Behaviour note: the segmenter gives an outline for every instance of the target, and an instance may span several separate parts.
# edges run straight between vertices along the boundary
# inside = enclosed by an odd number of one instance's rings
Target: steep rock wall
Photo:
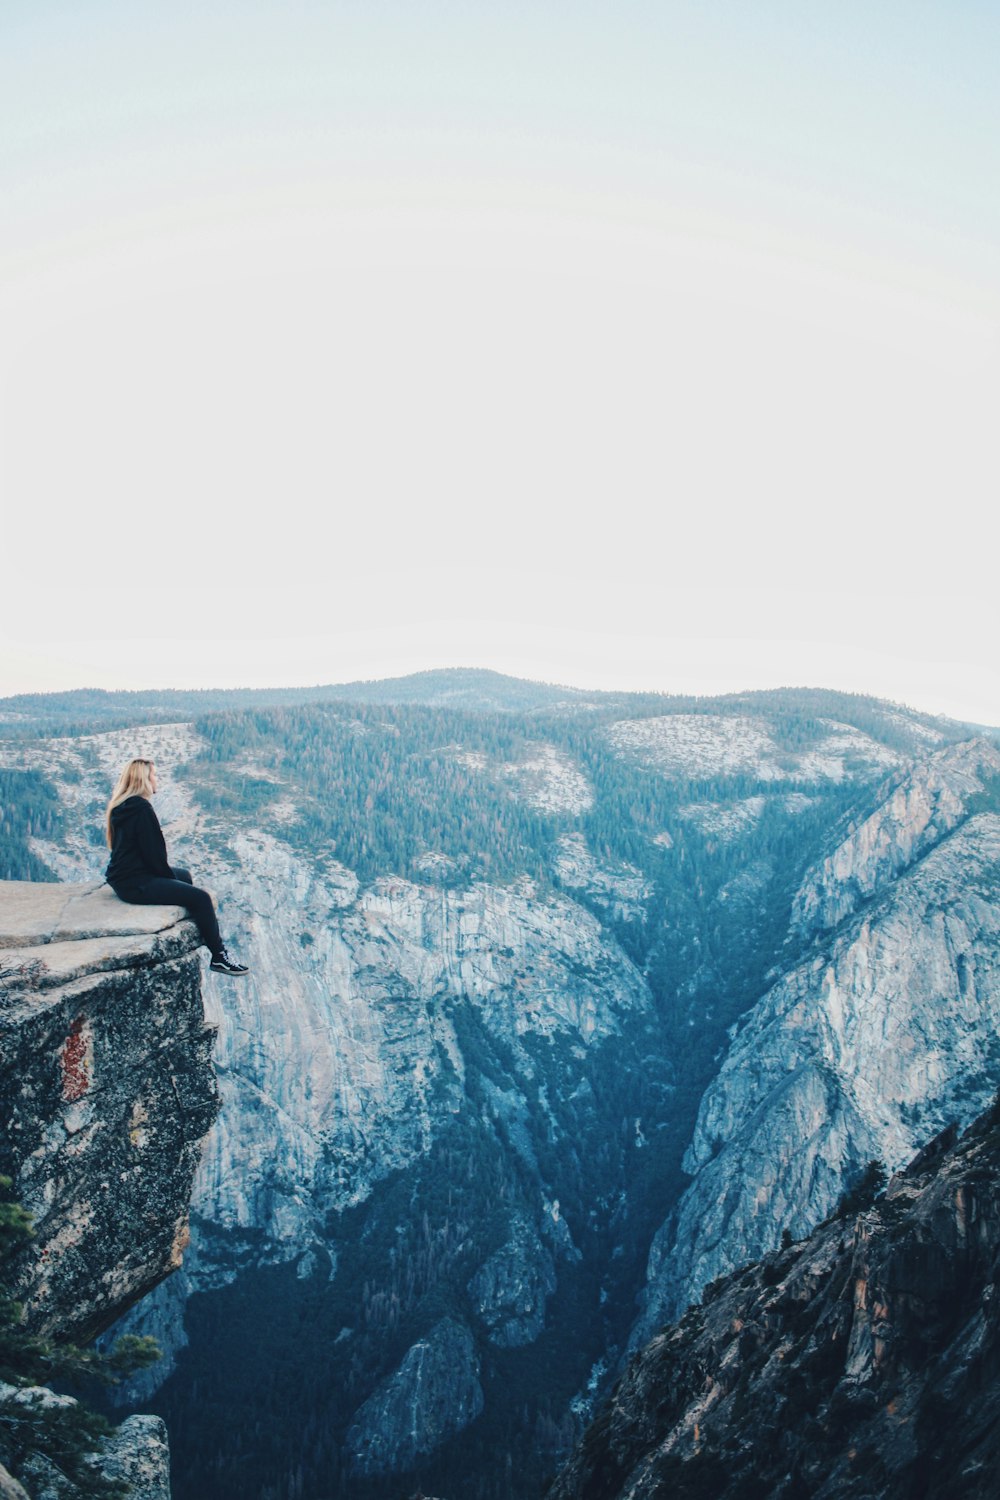
[[[179,908],[126,906],[99,882],[77,885],[7,882],[0,884],[0,1112],[5,1126],[0,1144],[0,1171],[13,1178],[15,1194],[34,1218],[34,1237],[13,1264],[12,1279],[29,1327],[42,1334],[86,1342],[177,1267],[186,1239],[190,1193],[204,1137],[219,1107],[210,1053],[214,1030],[204,1022],[196,932]]]
[[[968,818],[970,804],[988,780],[1000,777],[1000,751],[987,740],[976,739],[943,748],[912,767],[870,816],[851,828],[830,855],[812,870],[802,884],[793,906],[792,927],[803,933],[834,928]]]
[[[787,1500],[878,1496],[880,1500],[993,1500],[1000,1461],[1000,1319],[996,1302],[1000,1232],[1000,1118],[994,1108],[957,1141],[953,1128],[923,1150],[870,1209],[826,1222],[805,1242],[775,1253],[713,1285],[702,1306],[690,1308],[680,1323],[656,1336],[634,1360],[549,1494],[549,1500],[648,1500],[667,1494],[733,1500],[752,1495]]]
[[[968,742],[937,753],[921,764],[804,880],[794,910],[792,941],[802,943],[801,927],[816,927],[802,955],[737,1025],[719,1074],[704,1096],[684,1166],[695,1179],[651,1247],[646,1308],[633,1335],[633,1347],[697,1298],[706,1282],[777,1246],[783,1230],[802,1236],[833,1209],[849,1180],[873,1157],[897,1168],[931,1134],[955,1116],[965,1123],[984,1107],[1000,1078],[1000,907],[1000,816],[973,812],[985,778],[1000,772],[1000,756],[984,742]]]
[[[308,1243],[317,1212],[366,1198],[374,1183],[424,1151],[438,1124],[456,1110],[462,1095],[463,1057],[445,1002],[464,999],[474,1006],[488,1031],[508,1046],[529,1077],[538,1070],[523,1048],[530,1038],[561,1036],[578,1047],[592,1047],[616,1033],[623,1018],[650,1005],[648,990],[637,970],[589,913],[563,898],[540,899],[529,881],[504,890],[484,884],[455,892],[386,877],[363,889],[334,868],[324,878],[266,834],[236,836],[242,880],[229,899],[254,955],[254,975],[219,1011],[221,1084],[228,1106],[212,1136],[196,1191],[198,1211],[225,1228],[265,1228],[278,1254],[296,1254]]]

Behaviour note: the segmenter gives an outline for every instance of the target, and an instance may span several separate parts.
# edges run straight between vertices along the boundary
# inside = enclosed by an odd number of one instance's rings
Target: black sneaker
[[[211,960],[210,967],[212,971],[235,977],[246,976],[249,972],[249,968],[232,960],[224,948]]]

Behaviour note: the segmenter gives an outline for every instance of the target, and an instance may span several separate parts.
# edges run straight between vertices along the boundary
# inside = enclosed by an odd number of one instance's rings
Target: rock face
[[[610,868],[594,859],[581,835],[569,834],[562,837],[554,866],[559,881],[566,889],[580,893],[618,921],[643,921],[646,917],[646,904],[654,893],[653,885],[637,868],[623,864]]]
[[[398,1368],[364,1403],[346,1437],[352,1472],[360,1477],[408,1470],[418,1458],[434,1450],[449,1437],[462,1430],[482,1412],[484,1402],[475,1347],[469,1330],[451,1318],[444,1318],[420,1341],[410,1348]]]
[[[854,1175],[874,1157],[894,1170],[951,1117],[968,1123],[997,1087],[1000,1015],[1000,816],[970,811],[984,775],[1000,771],[1000,756],[989,746],[975,743],[940,751],[917,769],[804,880],[794,910],[819,929],[800,960],[782,976],[734,1030],[727,1057],[704,1097],[684,1167],[695,1179],[651,1248],[647,1307],[634,1335],[637,1344],[696,1299],[705,1283],[776,1246],[784,1229],[799,1238],[830,1212]]]
[[[804,881],[793,905],[792,927],[804,933],[833,928],[929,850],[967,818],[970,800],[983,791],[987,779],[1000,777],[1000,751],[985,740],[973,740],[940,750],[915,766],[868,818],[850,832]]]
[[[0,1464],[0,1500],[30,1500],[22,1485],[11,1475],[4,1465]]]
[[[828,1500],[877,1495],[878,1500],[992,1500],[1000,1467],[1000,1314],[997,1303],[1000,1245],[1000,1113],[993,1109],[956,1142],[951,1129],[893,1179],[884,1197],[862,1214],[831,1219],[807,1240],[713,1284],[703,1306],[691,1308],[679,1324],[658,1336],[637,1356],[549,1494],[549,1500],[646,1500],[663,1495]]]
[[[0,1172],[13,1178],[14,1194],[32,1215],[34,1236],[6,1269],[30,1329],[58,1341],[87,1342],[178,1266],[187,1237],[188,1205],[202,1142],[219,1106],[210,1054],[214,1030],[204,1023],[196,931],[181,908],[128,906],[100,882],[72,885],[4,881],[0,886],[0,1102],[5,1128],[0,1148]],[[132,1416],[107,1438],[92,1463],[105,1479],[125,1481],[134,1500],[171,1500],[166,1429],[157,1417]],[[45,1457],[30,1456],[21,1475],[34,1500],[73,1500],[78,1491]],[[1,1400],[24,1407],[77,1403],[43,1388],[3,1386]],[[15,1496],[26,1492],[0,1468],[1,1492]]]
[[[790,754],[773,738],[772,727],[762,718],[731,714],[676,714],[618,722],[608,731],[612,743],[621,751],[670,776],[693,775],[703,777],[722,774],[752,774],[763,782],[790,779],[805,781],[840,781],[849,777],[852,760],[883,768],[902,763],[901,755],[848,724],[822,720],[825,733],[815,746],[805,753]]]
[[[647,1317],[653,1328],[708,1278],[820,1220],[869,1155],[900,1162],[969,1088],[961,1110],[977,1108],[1000,1067],[987,1057],[997,936],[988,895],[997,832],[979,803],[993,773],[983,746],[936,754],[955,728],[932,729],[870,704],[851,709],[864,729],[828,716],[824,699],[802,716],[751,710],[649,714],[643,703],[601,709],[517,732],[346,711],[332,739],[328,715],[158,726],[0,750],[51,781],[66,815],[59,840],[31,845],[61,879],[93,875],[104,857],[88,835],[121,762],[138,752],[157,760],[169,850],[216,893],[224,934],[254,970],[242,984],[206,977],[224,1104],[196,1177],[192,1244],[183,1268],[128,1315],[128,1330],[158,1336],[169,1356],[132,1386],[175,1423],[175,1489],[200,1500],[209,1450],[219,1500],[242,1500],[246,1433],[266,1419],[276,1434],[260,1488],[387,1500],[421,1486],[448,1495],[535,1493],[567,1449],[625,1348],[653,1239]],[[285,1370],[279,1414],[253,1373],[260,1358]],[[417,772],[430,752],[443,788],[440,804]],[[377,844],[383,818],[402,810],[398,845]],[[527,858],[495,862],[513,828]],[[449,802],[473,781],[501,798]],[[351,838],[368,828],[378,860]],[[897,1028],[912,1028],[913,1051],[897,1044]],[[495,1465],[500,1430],[511,1471]]]
[[[530,1074],[536,1070],[523,1049],[535,1037],[562,1037],[589,1048],[615,1034],[623,1017],[649,1006],[649,992],[640,974],[590,914],[564,899],[540,899],[532,883],[445,891],[399,879],[382,878],[363,889],[336,865],[320,874],[269,835],[237,835],[240,878],[219,872],[227,903],[254,958],[254,975],[217,1012],[224,1111],[208,1147],[196,1194],[198,1212],[229,1229],[264,1229],[278,1258],[289,1258],[309,1243],[322,1210],[342,1208],[367,1196],[375,1182],[422,1154],[441,1120],[456,1110],[463,1095],[463,1060],[447,1001],[469,1000],[489,1032],[512,1048]]]
[[[100,1450],[84,1460],[103,1480],[127,1484],[129,1500],[171,1500],[169,1450],[165,1425],[158,1417],[137,1415],[126,1419],[113,1433],[100,1441]],[[68,1479],[60,1467],[39,1451],[28,1454],[20,1466],[20,1476],[27,1490],[0,1463],[0,1500],[81,1500],[84,1488]],[[39,1413],[59,1407],[71,1425],[79,1404],[75,1399],[39,1386],[12,1386],[0,1381],[0,1410],[6,1412]]]
[[[189,1197],[202,1142],[219,1106],[209,1054],[214,1031],[203,1020],[196,932],[179,908],[126,906],[106,887],[5,882],[0,887],[0,1094],[6,1128],[0,1152],[0,1171],[13,1178],[15,1194],[33,1216],[35,1235],[14,1263],[12,1280],[30,1328],[85,1343],[176,1267],[186,1240]]]
[[[136,1415],[126,1419],[104,1443],[100,1457],[100,1470],[106,1478],[127,1483],[131,1500],[170,1500],[170,1468],[166,1426],[157,1416]]]
[[[479,1318],[487,1329],[490,1340],[501,1347],[515,1347],[533,1342],[543,1330],[546,1301],[556,1290],[557,1281],[553,1257],[541,1243],[531,1225],[521,1218],[512,1223],[510,1239],[490,1257],[471,1280],[468,1287]]]

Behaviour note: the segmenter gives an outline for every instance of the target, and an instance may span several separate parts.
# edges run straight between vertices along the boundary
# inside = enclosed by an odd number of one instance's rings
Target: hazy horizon
[[[73,687],[0,695],[0,701],[23,696],[55,697],[76,692],[134,693],[138,695],[164,693],[262,692],[305,693],[358,685],[371,685],[416,677],[471,672],[498,676],[504,679],[573,692],[605,694],[634,693],[668,697],[678,696],[711,699],[756,693],[797,692],[850,692],[821,683],[778,683],[757,687],[745,687],[710,693],[687,693],[673,688],[609,686],[605,683],[583,683],[513,674],[489,667],[474,667],[452,663],[448,665],[425,668],[401,674],[308,682],[293,681],[264,683],[252,686],[246,683],[217,683],[196,687],[174,684],[153,687],[148,685],[135,688],[107,688],[91,683],[77,684]],[[875,694],[859,694],[904,710],[950,719],[956,716],[942,714],[918,704]],[[960,717],[957,721],[975,727],[1000,730],[1000,725]]]
[[[790,0],[505,6],[432,0],[136,6],[121,0],[12,0],[0,10],[0,449],[4,607],[0,636],[0,692],[216,682],[336,681],[397,675],[460,660],[543,680],[705,694],[808,680],[975,722],[999,722],[995,401],[1000,303],[1000,104],[992,61],[1000,52],[1000,12],[984,4],[798,6]]]
[[[31,646],[22,649],[17,669],[11,674],[6,642],[0,652],[0,699],[29,694],[53,694],[90,690],[128,692],[302,690],[361,682],[376,682],[433,672],[480,670],[542,684],[598,692],[632,692],[685,696],[712,697],[789,689],[832,691],[873,697],[920,712],[990,727],[1000,726],[1000,697],[994,714],[974,710],[993,701],[988,681],[983,694],[922,691],[915,674],[900,673],[897,680],[877,651],[855,653],[854,659],[864,658],[855,679],[844,666],[844,653],[833,663],[831,653],[812,649],[816,643],[808,643],[797,656],[803,665],[802,676],[782,679],[760,675],[752,666],[754,641],[738,643],[747,661],[747,675],[740,677],[714,664],[708,670],[702,665],[679,665],[674,675],[620,671],[546,671],[530,651],[509,661],[447,659],[417,660],[405,655],[399,659],[324,672],[268,669],[283,657],[283,641],[258,642],[254,657],[257,667],[241,678],[232,672],[215,674],[208,668],[187,680],[161,672],[147,676],[134,666],[124,680],[109,670],[86,678],[65,668],[58,672],[58,680],[38,681],[22,674],[36,653]],[[807,676],[810,658],[825,656],[832,666],[830,677]],[[299,654],[317,665],[326,654],[319,642],[316,647]],[[39,676],[50,677],[53,662],[48,658]],[[601,641],[605,652],[612,642]]]

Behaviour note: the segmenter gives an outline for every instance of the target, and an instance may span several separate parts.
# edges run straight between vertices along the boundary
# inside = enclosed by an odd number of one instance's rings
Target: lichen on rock
[[[215,1030],[204,1022],[197,932],[181,908],[128,906],[98,882],[76,885],[2,881],[0,888],[0,1108],[6,1127],[0,1145],[0,1173],[12,1180],[14,1195],[31,1215],[33,1234],[5,1265],[6,1282],[22,1306],[25,1329],[56,1342],[87,1343],[178,1266],[188,1235],[188,1204],[203,1139],[218,1110],[218,1097],[210,1055]],[[166,1430],[159,1418],[135,1416],[105,1440],[91,1462],[107,1478],[127,1482],[134,1500],[170,1500]],[[78,1490],[41,1451],[29,1457],[18,1479],[0,1473],[0,1493],[16,1496],[24,1480],[35,1500],[69,1500]],[[40,1404],[73,1402],[42,1387],[3,1387],[11,1401]]]
[[[209,1055],[214,1032],[204,1021],[196,933],[179,908],[126,906],[106,887],[4,882],[0,886],[0,1098],[7,1127],[0,1148],[0,1171],[12,1178],[16,1195],[33,1217],[34,1237],[13,1263],[13,1283],[29,1327],[42,1334],[88,1341],[178,1265],[186,1235],[189,1198],[202,1140],[217,1111],[217,1092]]]

